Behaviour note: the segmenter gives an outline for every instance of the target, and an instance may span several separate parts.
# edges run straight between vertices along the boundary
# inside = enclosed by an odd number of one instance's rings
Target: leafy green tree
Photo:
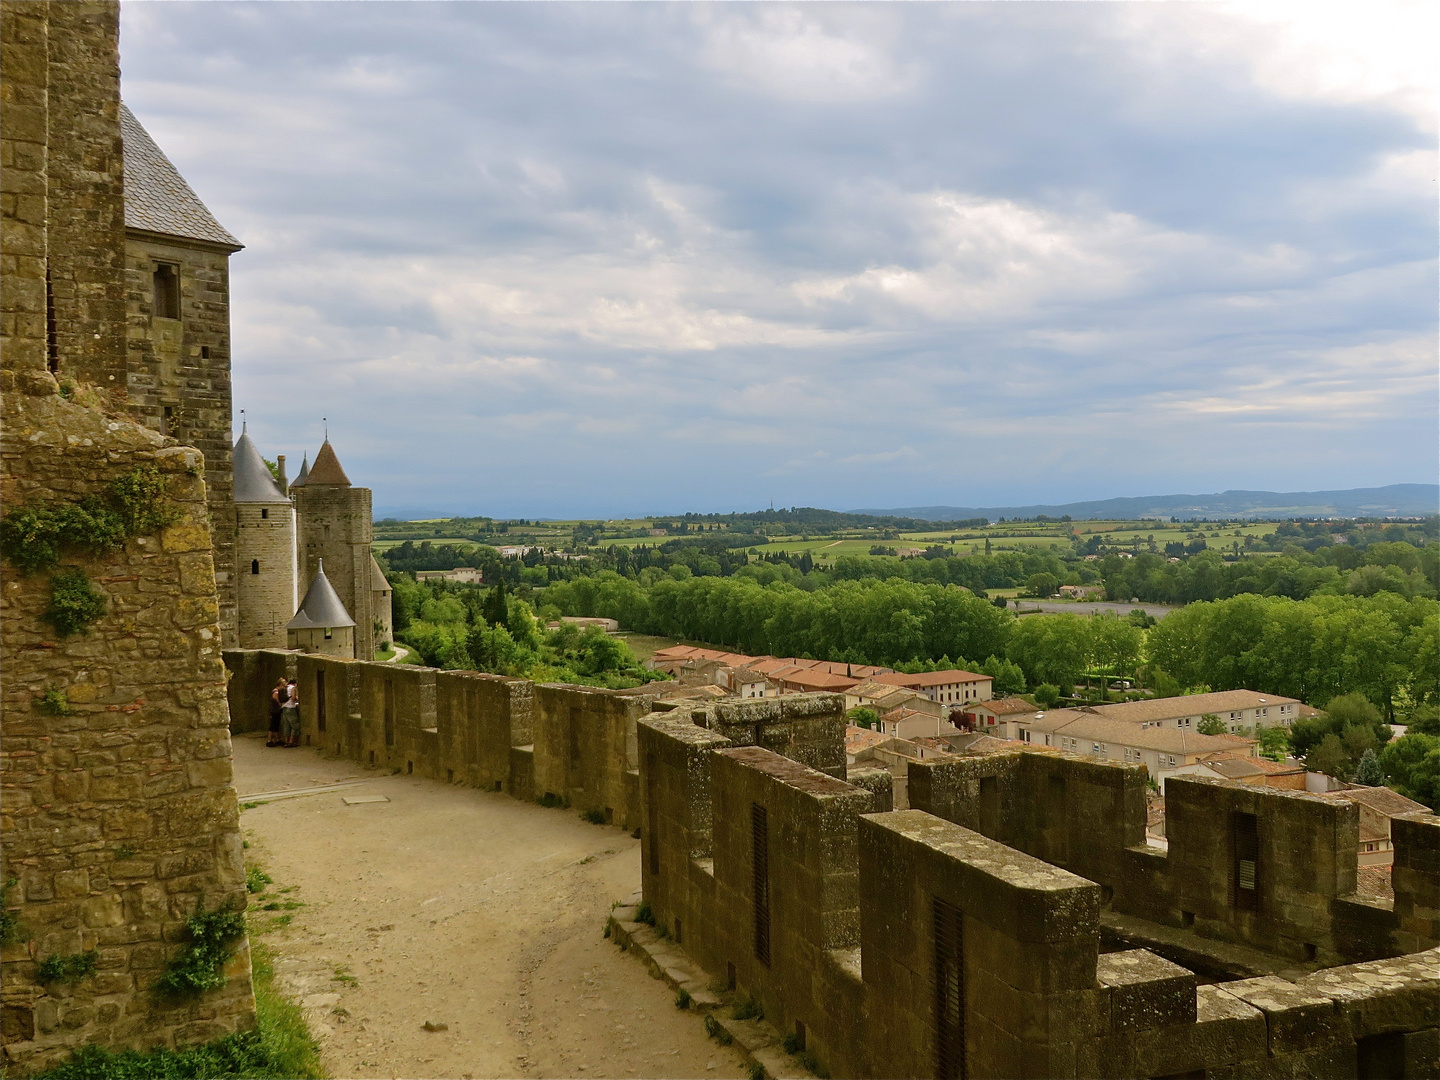
[[[1041,572],[1030,576],[1026,582],[1026,588],[1030,595],[1040,598],[1046,598],[1054,595],[1060,584],[1057,576],[1053,573]]]
[[[1290,739],[1284,728],[1277,726],[1259,728],[1256,734],[1261,755],[1271,760],[1282,761],[1290,748]]]
[[[1370,748],[1365,750],[1359,760],[1352,778],[1353,783],[1366,786],[1382,786],[1385,781],[1385,775],[1374,749]]]
[[[1072,685],[1089,666],[1092,650],[1092,638],[1089,620],[1071,614],[1033,615],[1020,619],[1011,633],[1006,655],[1020,666],[1032,684],[1048,682],[1061,686]]]
[[[1306,768],[1311,771],[1320,772],[1342,780],[1351,771],[1351,758],[1340,738],[1333,734],[1326,734],[1319,744],[1310,751],[1305,758]]]
[[[1060,696],[1059,688],[1053,684],[1047,683],[1042,683],[1034,689],[1033,696],[1037,704],[1042,708],[1049,709],[1055,706]]]
[[[1093,617],[1090,621],[1091,655],[1094,664],[1099,670],[1117,676],[1129,676],[1138,665],[1145,636],[1143,629],[1128,620],[1123,620],[1112,614],[1101,614]]]
[[[501,580],[490,590],[485,599],[481,613],[487,623],[491,626],[506,626],[509,618],[509,608],[507,602],[505,584]]]
[[[871,729],[879,729],[879,716],[874,710],[863,706],[850,709],[846,714],[847,722],[853,726]]]
[[[1198,733],[1206,735],[1221,735],[1228,734],[1228,726],[1217,714],[1207,713],[1202,715],[1196,727]]]
[[[1440,793],[1437,789],[1437,773],[1440,769],[1440,738],[1428,735],[1407,733],[1386,746],[1379,755],[1381,768],[1389,778],[1390,786],[1403,795],[1436,809]]]
[[[1021,693],[1025,689],[1026,683],[1024,672],[1017,663],[991,655],[979,669],[980,673],[990,676],[992,680],[992,691],[995,697],[1004,697]]]

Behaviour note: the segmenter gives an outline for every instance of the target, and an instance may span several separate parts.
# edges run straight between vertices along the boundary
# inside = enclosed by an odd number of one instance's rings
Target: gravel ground
[[[336,1077],[736,1077],[746,1075],[740,1054],[706,1038],[699,1016],[674,1008],[671,990],[601,935],[612,901],[629,898],[639,884],[639,842],[618,828],[586,824],[571,811],[549,810],[502,795],[405,776],[379,774],[348,761],[324,758],[312,749],[267,749],[261,735],[234,738],[236,784],[241,796],[348,782],[354,787],[268,802],[241,812],[249,858],[275,879],[251,904],[301,900],[304,906],[272,915],[294,919],[267,934],[282,988],[303,1002],[329,1074]],[[346,805],[345,797],[384,795],[390,801]],[[426,1021],[447,1025],[447,1030],[426,1031]]]

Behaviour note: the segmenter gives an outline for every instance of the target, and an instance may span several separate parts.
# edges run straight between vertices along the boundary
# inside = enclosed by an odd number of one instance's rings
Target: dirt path
[[[259,901],[302,900],[291,921],[268,935],[281,985],[304,1004],[328,1071],[335,1077],[736,1077],[746,1075],[739,1053],[707,1039],[698,1016],[675,1009],[669,989],[601,935],[613,900],[629,897],[639,883],[639,843],[618,828],[585,824],[573,812],[543,809],[500,795],[409,777],[371,773],[351,762],[322,758],[312,750],[266,749],[261,735],[235,738],[236,784],[242,795],[362,780],[354,787],[257,805],[241,813],[248,852],[276,881]],[[390,801],[347,805],[343,799],[378,795]],[[425,1021],[448,1024],[448,1031],[426,1032]]]

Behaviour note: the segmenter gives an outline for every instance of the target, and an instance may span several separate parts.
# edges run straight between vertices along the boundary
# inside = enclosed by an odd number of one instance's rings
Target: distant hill
[[[932,521],[947,521],[969,518],[1030,518],[1042,515],[1057,517],[1068,515],[1073,519],[1220,518],[1357,517],[1409,517],[1440,514],[1440,484],[1397,484],[1374,488],[1301,492],[1233,491],[1206,495],[1161,495],[1053,505],[994,507],[938,506],[856,510],[851,513],[903,517]]]

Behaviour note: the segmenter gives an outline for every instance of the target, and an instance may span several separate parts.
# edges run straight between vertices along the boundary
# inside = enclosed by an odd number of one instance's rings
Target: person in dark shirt
[[[283,677],[277,683],[270,695],[269,730],[266,747],[276,747],[282,745],[281,732],[282,708],[284,703],[288,696],[288,683]]]

